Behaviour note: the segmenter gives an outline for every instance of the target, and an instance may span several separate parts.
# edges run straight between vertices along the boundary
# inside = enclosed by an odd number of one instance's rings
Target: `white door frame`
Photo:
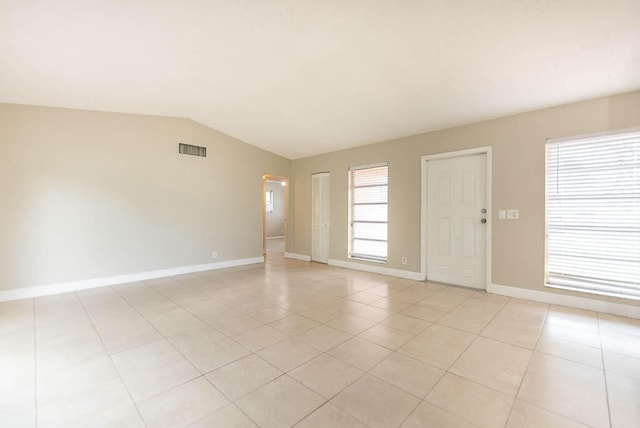
[[[486,243],[486,271],[485,290],[491,286],[492,246],[492,224],[493,220],[492,211],[492,146],[485,146],[476,148],[464,150],[421,156],[421,211],[420,234],[420,246],[421,250],[420,254],[420,276],[422,281],[427,280],[427,184],[428,162],[433,160],[450,158],[480,154],[485,154],[486,166],[486,192],[487,206]]]

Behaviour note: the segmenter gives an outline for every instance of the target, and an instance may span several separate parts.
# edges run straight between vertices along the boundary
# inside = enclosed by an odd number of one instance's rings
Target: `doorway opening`
[[[491,282],[491,146],[426,156],[422,156],[421,199],[421,275],[424,280],[439,282],[485,290]]]
[[[262,190],[263,200],[262,208],[263,216],[263,232],[262,236],[263,248],[263,255],[265,260],[279,259],[283,259],[286,246],[286,241],[288,225],[289,197],[289,177],[264,173]]]
[[[330,173],[329,172],[317,173],[312,175],[312,232],[311,230],[312,243],[311,260],[317,262],[324,263],[328,263],[329,257],[330,223]]]

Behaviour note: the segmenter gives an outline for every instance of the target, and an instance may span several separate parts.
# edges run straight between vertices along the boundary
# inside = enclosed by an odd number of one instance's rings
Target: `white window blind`
[[[388,165],[379,165],[371,167],[350,168],[350,205],[351,213],[350,248],[349,257],[380,262],[387,262],[387,218],[388,186]]]
[[[547,143],[547,285],[609,295],[640,298],[640,132],[593,138]]]

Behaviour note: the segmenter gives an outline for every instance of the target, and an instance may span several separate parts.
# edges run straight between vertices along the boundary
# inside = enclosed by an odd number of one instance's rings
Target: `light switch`
[[[506,210],[498,210],[498,220],[505,220],[506,218]]]
[[[507,212],[507,219],[511,220],[515,220],[519,219],[519,210],[517,209],[508,209]]]

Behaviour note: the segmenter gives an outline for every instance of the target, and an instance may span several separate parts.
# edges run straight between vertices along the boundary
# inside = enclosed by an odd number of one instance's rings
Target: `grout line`
[[[603,370],[603,374],[605,390],[605,394],[607,405],[607,411],[608,415],[609,425],[611,427],[613,426],[611,414],[611,407],[609,393],[607,373],[606,367],[604,359],[604,348],[602,342],[602,336],[600,326],[600,313],[596,312],[597,319],[598,323],[598,335],[600,342],[600,352]]]
[[[86,307],[84,303],[80,297],[77,291],[74,293],[78,301],[82,307],[85,314],[91,323],[94,329],[96,335],[99,339],[101,343],[105,353],[109,359],[119,378],[122,384],[130,398],[140,419],[146,426],[146,422],[141,413],[138,407],[136,400],[134,399],[121,374],[114,362],[112,356],[108,351],[100,334],[93,320],[89,314]],[[111,286],[105,288],[111,289],[115,292]]]

